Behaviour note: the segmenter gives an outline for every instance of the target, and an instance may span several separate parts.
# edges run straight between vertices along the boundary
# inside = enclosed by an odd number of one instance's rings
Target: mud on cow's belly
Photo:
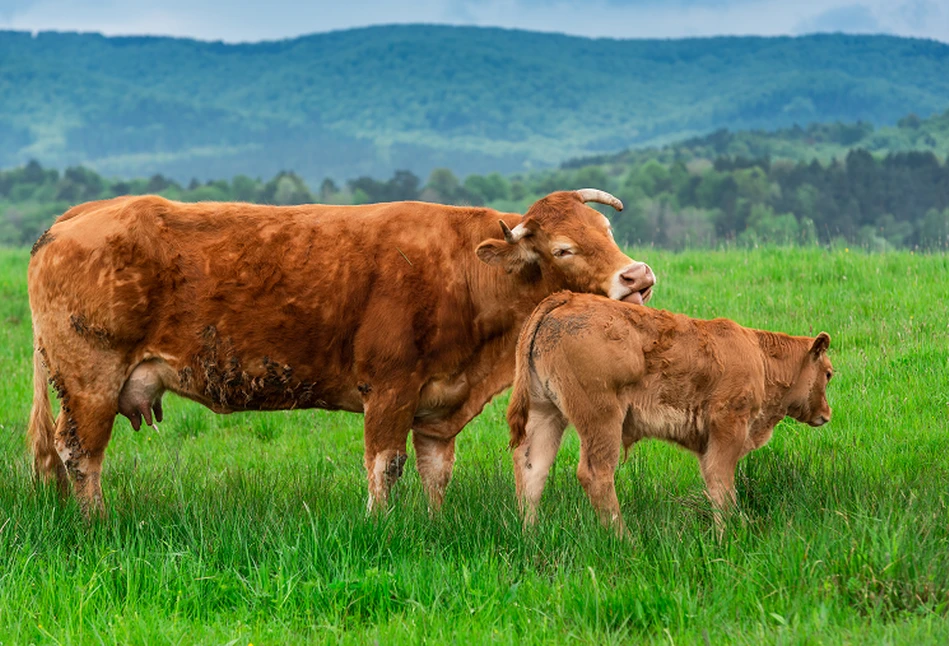
[[[266,359],[245,370],[237,358],[225,364],[206,362],[195,362],[181,367],[172,365],[173,361],[152,355],[136,365],[123,386],[119,399],[119,412],[129,418],[134,428],[138,428],[143,418],[147,424],[152,424],[152,411],[156,421],[161,421],[161,397],[168,390],[203,404],[218,413],[255,410],[280,410],[310,408],[349,409],[362,410],[357,392],[354,397],[340,397],[338,393],[327,393],[321,384],[296,377],[292,368]]]
[[[313,408],[340,408],[317,382],[298,379],[290,366],[277,364],[265,358],[261,368],[245,370],[237,359],[222,367],[218,364],[204,365],[200,371],[188,366],[179,371],[178,375],[182,393],[204,401],[212,408],[220,412],[259,410],[279,410]]]

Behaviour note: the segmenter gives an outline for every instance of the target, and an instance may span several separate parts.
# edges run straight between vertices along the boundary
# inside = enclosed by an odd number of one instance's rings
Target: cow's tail
[[[48,372],[42,357],[40,347],[34,348],[33,369],[33,400],[28,427],[28,440],[34,459],[34,474],[45,480],[61,465],[54,443],[55,424],[48,392]]]
[[[507,413],[507,419],[510,431],[510,448],[514,449],[523,441],[529,416],[530,402],[530,386],[533,358],[534,339],[541,322],[550,312],[568,302],[572,296],[569,292],[559,292],[543,300],[532,313],[522,328],[518,340],[515,359],[515,375]]]

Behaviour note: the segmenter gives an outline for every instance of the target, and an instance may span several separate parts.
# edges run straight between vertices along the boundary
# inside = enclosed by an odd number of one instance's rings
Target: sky
[[[505,27],[595,37],[630,38],[730,35],[795,35],[818,32],[879,33],[934,39],[949,43],[949,0],[406,0],[398,1],[368,0],[76,0],[0,0],[0,29],[98,32],[108,35],[168,35],[229,42],[253,42],[296,37],[300,35],[381,24],[418,23]]]

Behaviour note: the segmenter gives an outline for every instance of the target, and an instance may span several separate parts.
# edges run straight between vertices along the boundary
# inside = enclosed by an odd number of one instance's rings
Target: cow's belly
[[[363,396],[350,376],[336,373],[320,374],[309,366],[297,369],[265,359],[260,361],[200,361],[200,357],[190,361],[182,361],[169,355],[147,352],[130,372],[120,393],[119,411],[136,424],[142,418],[149,422],[152,409],[160,416],[161,398],[166,390],[198,402],[218,413],[258,410],[282,410],[316,408],[364,413]],[[414,421],[423,424],[437,424],[456,413],[470,398],[472,389],[467,374],[454,375],[438,375],[428,380],[421,388]]]
[[[317,381],[306,378],[305,371],[298,377],[292,367],[264,361],[257,365],[245,366],[236,362],[227,366],[215,364],[198,365],[190,364],[178,365],[174,358],[149,355],[132,370],[122,389],[119,400],[119,412],[133,420],[137,413],[144,414],[158,404],[159,411],[162,394],[167,390],[198,402],[219,413],[258,410],[284,410],[314,408],[363,412],[362,396],[355,387],[340,386],[329,388]]]

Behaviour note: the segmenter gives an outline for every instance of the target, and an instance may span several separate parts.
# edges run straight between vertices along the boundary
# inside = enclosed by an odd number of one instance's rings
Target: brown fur
[[[39,367],[30,430],[38,474],[65,482],[68,473],[86,510],[102,513],[99,472],[117,412],[127,416],[135,428],[161,418],[161,394],[168,389],[220,412],[306,408],[340,409],[365,413],[365,458],[372,504],[385,504],[390,485],[399,477],[411,428],[423,484],[436,508],[452,471],[455,436],[512,377],[516,336],[521,323],[545,296],[562,288],[608,294],[617,281],[634,296],[648,298],[654,278],[648,266],[631,260],[613,243],[606,219],[572,192],[552,194],[534,204],[525,216],[423,203],[396,203],[348,207],[315,205],[276,207],[231,203],[180,204],[155,196],[117,198],[73,207],[53,225],[31,259],[28,279],[36,345],[65,404],[54,428]],[[517,242],[505,241],[499,219],[524,234]],[[567,241],[577,252],[566,259],[553,254]]]
[[[622,449],[650,436],[676,443],[697,454],[712,503],[724,510],[735,501],[734,470],[740,457],[768,442],[775,426],[785,415],[818,427],[832,417],[825,390],[833,369],[826,353],[830,338],[824,332],[814,338],[752,330],[725,319],[701,320],[586,294],[555,294],[541,303],[524,326],[517,345],[514,387],[508,412],[519,502],[528,524],[536,519],[536,507],[568,421],[575,425],[582,445],[577,475],[603,522],[625,532],[614,487],[614,475]]]

